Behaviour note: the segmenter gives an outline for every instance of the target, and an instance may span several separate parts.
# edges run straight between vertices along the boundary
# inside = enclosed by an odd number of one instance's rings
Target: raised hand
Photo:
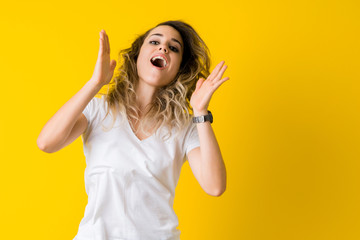
[[[98,56],[95,68],[92,76],[92,80],[99,84],[104,85],[108,84],[113,76],[114,70],[116,66],[116,62],[117,61],[113,60],[110,61],[110,48],[109,39],[105,31],[101,29],[100,36],[100,44]]]
[[[214,69],[211,73],[206,80],[202,78],[199,79],[196,85],[196,88],[191,97],[190,103],[194,111],[194,115],[203,115],[207,114],[207,109],[211,98],[216,89],[224,82],[230,78],[228,77],[222,78],[224,73],[227,68],[227,65],[222,66],[226,61],[221,61]]]

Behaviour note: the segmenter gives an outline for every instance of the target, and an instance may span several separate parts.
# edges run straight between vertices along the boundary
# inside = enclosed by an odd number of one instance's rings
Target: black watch
[[[207,121],[209,121],[211,124],[213,121],[213,117],[211,112],[209,110],[207,115],[200,116],[194,117],[193,118],[193,123],[201,123]]]

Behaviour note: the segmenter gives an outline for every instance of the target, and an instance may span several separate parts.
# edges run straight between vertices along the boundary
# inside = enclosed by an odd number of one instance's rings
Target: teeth
[[[165,63],[164,68],[167,64],[167,63],[165,59],[163,57],[159,56],[156,56],[154,57],[150,60],[155,61],[156,59],[160,59],[164,61]]]

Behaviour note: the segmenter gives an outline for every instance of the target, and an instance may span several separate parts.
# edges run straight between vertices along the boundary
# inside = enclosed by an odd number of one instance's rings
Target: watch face
[[[211,124],[213,121],[213,117],[211,112],[209,111],[208,110],[208,114],[203,116],[193,117],[193,123],[201,123],[207,121],[209,121]]]

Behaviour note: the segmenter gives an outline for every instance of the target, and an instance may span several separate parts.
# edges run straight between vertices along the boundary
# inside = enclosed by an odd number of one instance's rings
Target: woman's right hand
[[[97,62],[91,79],[102,86],[108,84],[112,78],[116,65],[116,61],[114,60],[110,60],[110,48],[109,39],[105,31],[101,29],[100,36],[100,44]]]

